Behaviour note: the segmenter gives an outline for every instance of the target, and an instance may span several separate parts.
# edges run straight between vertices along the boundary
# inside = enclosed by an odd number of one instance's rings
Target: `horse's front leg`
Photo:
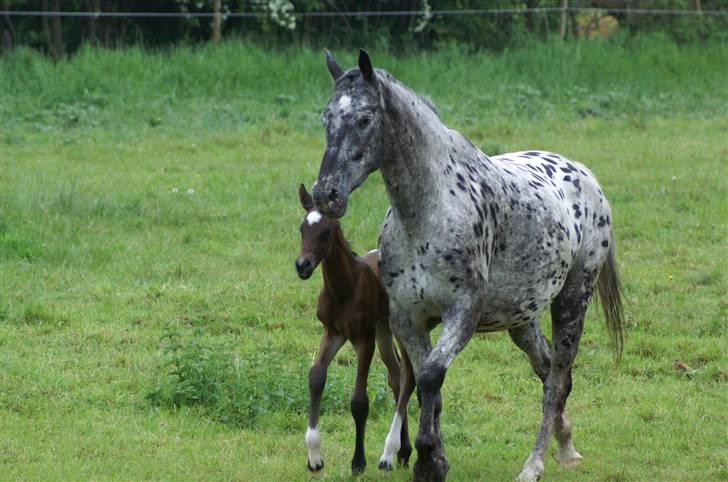
[[[477,329],[477,309],[462,303],[457,303],[447,309],[443,314],[443,332],[435,347],[426,358],[417,375],[416,382],[421,398],[421,411],[419,432],[416,439],[418,457],[414,467],[414,481],[442,481],[446,479],[449,465],[443,446],[440,430],[440,415],[442,408],[442,400],[440,392],[448,367],[468,342]]]
[[[322,470],[324,466],[320,451],[320,433],[317,426],[320,413],[321,399],[326,382],[327,368],[336,354],[346,341],[343,336],[332,334],[326,330],[321,340],[318,354],[309,372],[310,406],[308,427],[305,436],[308,454],[308,467],[310,471],[315,472]]]
[[[369,371],[373,356],[375,347],[375,343],[373,338],[361,338],[353,341],[357,357],[357,372],[354,390],[351,401],[351,413],[355,423],[356,430],[355,451],[351,464],[352,474],[357,475],[363,472],[366,466],[366,462],[364,445],[365,427],[368,415],[369,407],[369,401],[367,393],[367,383]]]
[[[409,438],[408,425],[408,403],[415,386],[415,380],[411,362],[405,350],[401,350],[400,370],[401,374],[400,379],[401,380],[398,392],[396,411],[392,423],[390,430],[386,438],[384,450],[379,463],[380,470],[393,470],[394,458],[396,454],[399,465],[407,467],[412,450]]]

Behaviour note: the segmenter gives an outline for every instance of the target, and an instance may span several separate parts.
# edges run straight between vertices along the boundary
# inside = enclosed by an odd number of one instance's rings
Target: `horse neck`
[[[345,238],[338,222],[332,234],[332,245],[328,254],[322,262],[322,270],[325,288],[332,297],[336,299],[348,297],[353,292],[354,286],[354,269],[355,259]]]
[[[439,196],[439,178],[442,174],[440,164],[447,158],[452,136],[449,129],[442,124],[436,113],[415,94],[398,82],[392,81],[387,84],[387,93],[385,100],[388,124],[384,130],[386,136],[382,143],[385,149],[381,159],[380,167],[393,211],[405,226],[417,227],[422,225],[423,220],[418,217],[426,203],[436,203]]]

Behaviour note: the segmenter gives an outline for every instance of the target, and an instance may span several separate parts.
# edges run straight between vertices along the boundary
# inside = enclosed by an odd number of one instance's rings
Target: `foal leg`
[[[402,382],[399,391],[396,410],[390,430],[385,441],[385,446],[379,464],[379,469],[390,471],[393,469],[393,464],[395,453],[397,456],[398,464],[405,467],[408,466],[409,458],[412,452],[408,431],[407,416],[408,403],[415,386],[414,380],[415,380],[411,362],[405,350],[401,350],[402,356],[400,363],[402,378]]]
[[[509,329],[509,335],[515,344],[528,355],[532,368],[545,385],[551,366],[551,350],[548,343],[541,330],[538,320],[533,320],[528,324],[515,328]],[[559,445],[556,459],[560,464],[568,466],[577,465],[582,459],[581,455],[575,449],[572,442],[571,425],[564,411],[560,416],[556,416],[554,423],[554,437]]]
[[[369,409],[369,401],[367,393],[367,385],[368,375],[374,352],[375,346],[374,339],[368,339],[362,338],[353,342],[357,357],[357,372],[355,386],[351,401],[351,413],[355,423],[356,431],[355,450],[351,465],[353,475],[357,475],[363,472],[366,466],[366,462],[364,446],[365,427]]]
[[[544,468],[544,456],[551,434],[555,427],[560,448],[564,443],[566,452],[560,456],[575,458],[580,457],[571,444],[573,453],[569,454],[570,436],[570,424],[562,418],[567,398],[572,387],[571,371],[583,329],[583,324],[587,306],[593,290],[593,285],[585,281],[577,282],[570,277],[561,292],[554,300],[551,306],[553,339],[552,358],[548,375],[544,383],[543,420],[534,448],[517,480],[522,481],[536,481],[542,476]]]
[[[320,412],[321,398],[326,381],[327,369],[333,358],[346,341],[342,335],[334,335],[327,331],[322,337],[317,357],[309,371],[310,406],[308,427],[305,437],[308,453],[308,469],[314,473],[324,468],[324,463],[320,451],[320,433],[317,427]]]

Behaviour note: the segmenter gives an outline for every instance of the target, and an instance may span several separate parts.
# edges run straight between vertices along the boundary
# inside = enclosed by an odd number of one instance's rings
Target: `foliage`
[[[302,45],[350,48],[362,46],[406,50],[426,48],[445,43],[458,43],[472,49],[504,50],[559,36],[561,17],[560,11],[533,12],[526,9],[544,7],[553,9],[562,6],[562,0],[495,0],[484,3],[479,0],[343,0],[334,2],[321,0],[221,0],[222,32],[226,37],[242,37],[279,45]],[[94,18],[63,17],[60,21],[58,39],[51,41],[55,27],[54,21],[38,17],[7,17],[1,26],[7,44],[28,46],[49,51],[58,50],[75,51],[85,43],[114,47],[140,45],[156,47],[184,43],[200,43],[212,38],[212,23],[209,17],[146,18],[142,17]],[[694,12],[699,3],[704,10],[717,10],[726,7],[721,0],[588,0],[571,0],[571,7],[596,7],[593,16],[607,16],[616,26],[616,30],[634,35],[649,32],[662,32],[675,41],[725,40],[728,29],[728,16],[684,15],[646,15],[624,13],[625,8],[683,10]],[[208,13],[213,11],[214,0],[165,0],[150,2],[135,0],[70,0],[58,5],[65,11]],[[415,16],[394,16],[298,17],[293,13],[360,12],[366,11],[415,11]],[[39,10],[45,8],[36,0],[6,0],[7,8],[14,10]],[[435,10],[480,11],[484,9],[504,9],[513,11],[494,14],[432,15]],[[570,35],[579,35],[577,15],[569,15],[566,19]],[[232,17],[231,13],[260,14],[255,17]],[[54,47],[54,41],[64,45]]]
[[[256,426],[260,418],[272,412],[278,412],[301,417],[308,412],[309,400],[306,379],[310,360],[300,359],[293,360],[278,353],[262,350],[244,354],[236,353],[230,342],[205,341],[203,329],[196,330],[185,340],[178,330],[170,328],[162,335],[163,360],[157,384],[146,396],[154,406],[177,409],[187,406],[201,406],[213,420],[239,427],[250,428]],[[345,389],[348,384],[346,380],[352,378],[351,370],[339,370],[334,365],[328,374],[326,388],[322,401],[322,416],[332,414],[341,415],[349,412],[349,394]],[[382,408],[391,402],[392,395],[382,377],[372,377],[368,391],[373,394],[370,418],[376,419]]]

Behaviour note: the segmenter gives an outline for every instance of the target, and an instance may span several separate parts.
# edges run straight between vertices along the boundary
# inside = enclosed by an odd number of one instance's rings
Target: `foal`
[[[367,379],[375,348],[375,341],[388,372],[388,383],[394,394],[395,401],[399,398],[400,378],[400,366],[389,326],[387,295],[379,279],[379,252],[375,249],[361,258],[352,252],[337,220],[324,217],[315,209],[313,200],[302,184],[299,189],[300,201],[307,214],[301,225],[302,242],[301,253],[295,263],[300,279],[308,279],[318,264],[322,264],[324,284],[318,299],[317,316],[324,326],[324,330],[317,356],[309,372],[310,404],[309,423],[305,438],[308,450],[308,469],[313,472],[323,469],[324,463],[320,453],[320,434],[317,427],[322,393],[326,383],[327,368],[336,354],[348,339],[352,344],[357,355],[357,375],[350,408],[356,427],[355,450],[351,465],[353,474],[361,473],[365,467],[364,435],[369,406],[367,391]],[[397,458],[405,465],[412,451],[405,418],[400,431],[401,448]]]

